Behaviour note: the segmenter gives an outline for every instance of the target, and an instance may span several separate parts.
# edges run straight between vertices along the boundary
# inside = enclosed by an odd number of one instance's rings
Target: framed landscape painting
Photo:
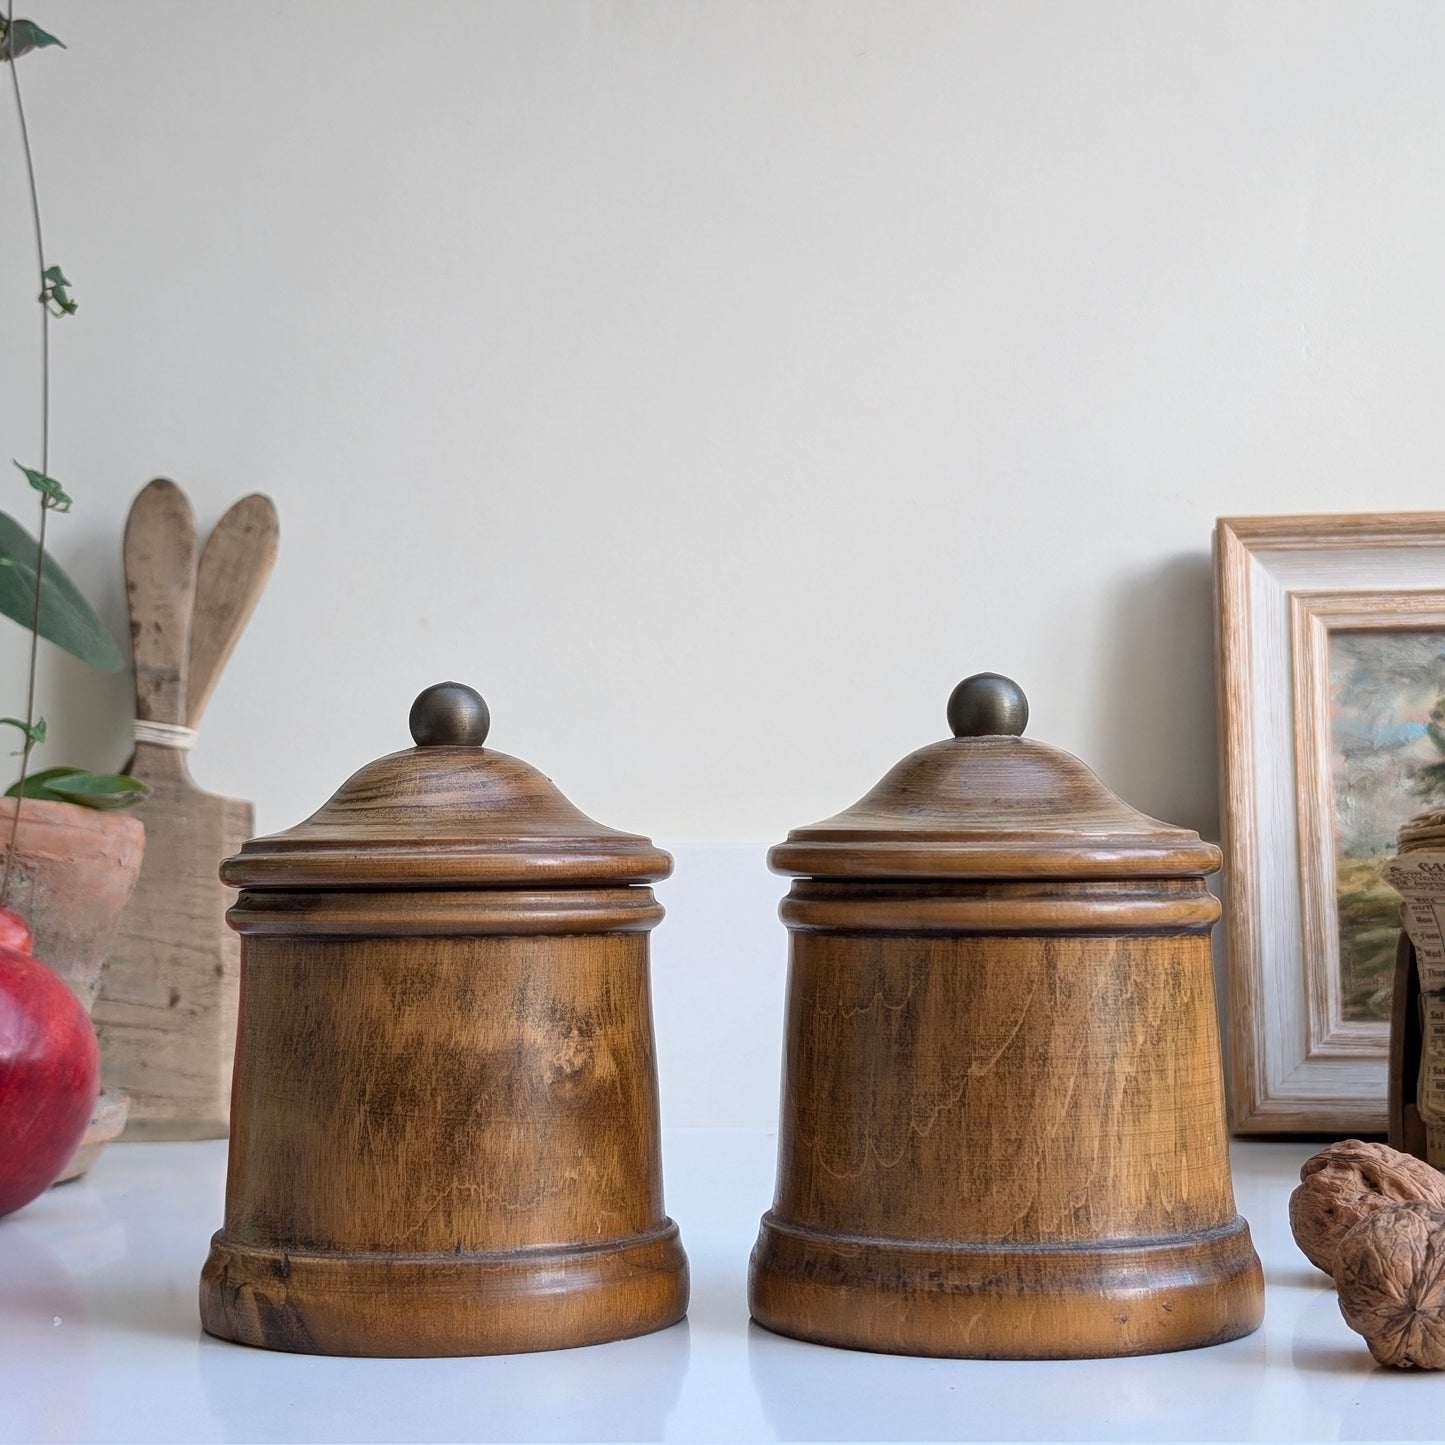
[[[1399,897],[1378,877],[1377,864],[1393,854],[1398,829],[1413,813],[1445,804],[1445,513],[1220,519],[1215,538],[1230,1114],[1235,1133],[1383,1133],[1386,1127],[1390,997],[1399,924]]]

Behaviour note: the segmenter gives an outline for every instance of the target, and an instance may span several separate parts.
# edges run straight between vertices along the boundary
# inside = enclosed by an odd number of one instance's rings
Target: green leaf
[[[123,775],[76,772],[66,777],[53,780],[49,785],[51,791],[62,799],[100,810],[118,810],[132,806],[145,798],[152,791],[148,785],[136,779]]]
[[[11,717],[0,718],[0,725],[6,725],[14,727],[34,745],[43,744],[46,734],[46,723],[44,718],[37,719],[35,723],[27,726],[24,720]]]
[[[68,512],[72,505],[73,499],[66,493],[58,482],[44,473],[24,466],[15,460],[14,464],[25,474],[31,486],[44,496],[44,505],[61,512]]]
[[[39,299],[55,316],[75,314],[79,306],[71,297],[68,289],[71,284],[57,265],[46,268],[42,274],[44,283]]]
[[[39,634],[83,661],[103,671],[118,671],[125,663],[120,650],[86,600],[53,558],[48,555],[43,561]],[[11,517],[0,511],[0,613],[29,630],[34,608],[38,546],[33,536]]]
[[[12,784],[5,792],[5,797],[48,797],[48,786],[51,781],[60,778],[80,775],[80,770],[66,766],[58,766],[30,774],[26,777],[23,792],[19,783]]]
[[[0,61],[13,60],[33,50],[53,46],[66,48],[63,42],[28,19],[17,19],[7,27],[4,21],[0,19]]]
[[[132,806],[148,795],[150,788],[136,779],[122,775],[92,773],[65,767],[55,767],[27,777],[22,792],[18,783],[7,790],[5,797],[21,796],[51,801],[65,801],[100,810],[117,810]]]

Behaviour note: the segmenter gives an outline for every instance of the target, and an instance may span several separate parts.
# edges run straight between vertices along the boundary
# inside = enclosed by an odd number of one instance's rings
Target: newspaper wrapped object
[[[1380,876],[1403,896],[1402,920],[1415,951],[1420,989],[1421,1066],[1418,1080],[1416,1105],[1426,1130],[1427,1161],[1438,1168],[1445,1168],[1445,810],[1433,810],[1416,816],[1400,829],[1398,855],[1380,866]]]

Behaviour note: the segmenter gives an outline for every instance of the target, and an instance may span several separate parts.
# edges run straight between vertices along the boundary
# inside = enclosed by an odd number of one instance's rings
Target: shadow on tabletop
[[[691,1356],[687,1319],[663,1331],[609,1344],[527,1354],[420,1359],[330,1357],[264,1351],[203,1335],[198,1361],[204,1393],[225,1441],[243,1445],[259,1440],[307,1442],[417,1442],[443,1438],[483,1442],[650,1441],[665,1439],[667,1419],[677,1405]],[[264,1390],[257,1379],[264,1369]]]
[[[1306,1373],[1325,1373],[1337,1377],[1343,1374],[1362,1376],[1375,1366],[1362,1338],[1347,1329],[1339,1310],[1338,1299],[1330,1281],[1326,1279],[1324,1290],[1311,1288],[1310,1296],[1295,1309],[1289,1343],[1290,1361],[1293,1368]]]
[[[1321,1271],[1310,1268],[1276,1268],[1266,1269],[1266,1284],[1272,1288],[1296,1288],[1316,1292],[1333,1294],[1334,1290],[1332,1280]]]
[[[1126,802],[1163,821],[1196,829],[1205,840],[1219,837],[1212,565],[1206,535],[1201,552],[1181,553],[1128,577],[1112,591],[1097,690],[1099,752],[1087,762]],[[1147,699],[1147,726],[1141,724],[1141,699]]]
[[[112,1292],[97,1284],[88,1290],[89,1313],[93,1324],[118,1332],[193,1343],[202,1336],[197,1297],[199,1266],[196,1284],[159,1281],[152,1285],[138,1286],[132,1281]]]
[[[1340,1318],[1336,1299],[1326,1280],[1326,1288],[1299,1313],[1289,1351],[1289,1366],[1301,1375],[1311,1411],[1341,1440],[1441,1440],[1445,1411],[1445,1373],[1395,1370],[1376,1364],[1362,1338],[1346,1331]]]
[[[1363,1375],[1376,1367],[1361,1339],[1358,1350],[1347,1345],[1333,1345],[1296,1341],[1291,1347],[1291,1367],[1302,1372],[1321,1372],[1336,1376],[1351,1374]]]

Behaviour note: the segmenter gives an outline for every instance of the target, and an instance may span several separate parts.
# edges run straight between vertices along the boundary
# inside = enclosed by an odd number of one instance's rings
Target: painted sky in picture
[[[1427,732],[1431,710],[1445,695],[1445,631],[1332,630],[1329,641],[1332,759],[1337,857],[1370,858],[1393,851],[1399,826],[1411,815],[1431,805],[1445,805],[1445,790],[1428,797],[1417,791],[1420,769],[1445,760]]]

